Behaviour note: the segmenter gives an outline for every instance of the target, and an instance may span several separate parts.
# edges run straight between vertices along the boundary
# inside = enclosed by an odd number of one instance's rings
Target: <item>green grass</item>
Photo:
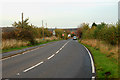
[[[118,78],[118,69],[117,60],[116,60],[112,58],[107,57],[107,55],[103,53],[102,53],[98,50],[95,49],[95,48],[85,44],[82,44],[85,46],[89,49],[94,59],[94,61],[96,69],[96,77],[99,78]],[[109,74],[104,74],[107,73]]]
[[[44,41],[43,41],[39,43],[34,45],[24,46],[12,48],[7,49],[3,49],[2,52],[2,53],[7,52],[18,50],[30,47],[39,45],[51,42],[55,41],[59,41],[57,40],[51,40],[47,41],[48,40]]]

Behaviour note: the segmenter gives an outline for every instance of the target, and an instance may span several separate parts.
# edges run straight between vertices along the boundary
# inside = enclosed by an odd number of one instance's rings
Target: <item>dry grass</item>
[[[104,41],[100,41],[93,39],[95,40],[91,39],[87,39],[80,41],[85,44],[89,45],[96,48],[97,49],[98,49],[103,53],[107,54],[109,58],[110,57],[114,57],[117,61],[118,59],[118,46],[117,45],[115,46],[109,45],[103,42]]]
[[[11,40],[2,40],[2,49],[6,49],[18,47],[25,46],[29,45],[27,44],[29,43],[21,40],[9,39]]]
[[[45,36],[44,41],[48,40],[47,41],[53,40],[57,40],[58,38],[54,36],[52,37],[46,37]],[[36,40],[38,43],[43,42],[43,38],[37,38]]]
[[[13,39],[9,39],[11,40],[2,40],[2,47],[0,48],[5,49],[14,48],[17,47],[26,46],[30,43],[27,41],[25,43],[25,41]],[[45,38],[44,42],[45,41],[55,40],[59,38],[55,37],[45,37],[44,40]],[[43,42],[43,39],[43,38],[39,39],[36,39],[36,40],[38,43]]]
[[[51,37],[45,37],[45,39],[50,40],[54,40],[59,39],[57,37],[53,36]]]

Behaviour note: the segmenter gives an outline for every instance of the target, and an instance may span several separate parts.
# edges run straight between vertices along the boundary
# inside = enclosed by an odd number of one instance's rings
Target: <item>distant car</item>
[[[73,40],[77,40],[77,37],[75,36],[74,35]]]

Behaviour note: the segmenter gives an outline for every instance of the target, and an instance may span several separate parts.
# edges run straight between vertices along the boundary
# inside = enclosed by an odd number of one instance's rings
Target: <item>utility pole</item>
[[[42,23],[43,33],[43,41],[44,39],[44,28],[43,21],[42,19]]]
[[[46,24],[46,29],[47,27],[47,22]]]
[[[23,27],[23,12],[22,14],[22,29]]]

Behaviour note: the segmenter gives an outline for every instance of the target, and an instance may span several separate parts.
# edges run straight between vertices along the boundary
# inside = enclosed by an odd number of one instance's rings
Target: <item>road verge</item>
[[[94,59],[96,70],[96,77],[99,78],[118,78],[118,65],[116,61],[116,60],[111,58],[111,59],[107,57],[107,55],[102,53],[98,50],[97,50],[90,46],[85,44],[83,44],[84,46],[88,48],[92,55]]]
[[[50,41],[49,41],[41,43],[34,45],[25,47],[17,48],[17,49],[12,51],[12,50],[11,48],[10,52],[2,53],[2,59],[8,59],[6,58],[17,56],[17,55],[27,53],[25,52],[30,51],[37,48],[43,47],[43,46],[51,44],[56,41],[60,41],[58,40],[52,40]]]

